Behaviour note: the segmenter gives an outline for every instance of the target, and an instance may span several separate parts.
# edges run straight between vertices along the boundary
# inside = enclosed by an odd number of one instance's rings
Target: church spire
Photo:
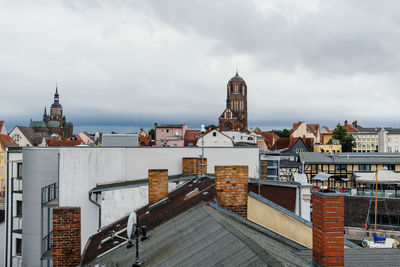
[[[58,103],[59,101],[58,87],[56,84],[56,90],[54,96],[54,103]]]

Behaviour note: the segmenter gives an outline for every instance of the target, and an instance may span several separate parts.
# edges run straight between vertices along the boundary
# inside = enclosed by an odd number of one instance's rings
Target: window
[[[358,165],[359,171],[371,171],[371,165],[369,164],[360,164]]]
[[[18,134],[14,134],[12,137],[12,138],[15,142],[19,142],[21,138],[22,137]]]
[[[193,143],[188,143],[188,146],[191,147],[193,146]]]
[[[17,255],[21,255],[22,253],[22,239],[16,238],[16,253]]]
[[[383,167],[384,170],[393,170],[394,172],[395,168],[395,165],[393,164],[384,164]]]
[[[277,175],[277,169],[267,169],[267,175],[273,175],[271,176]]]
[[[346,164],[339,164],[335,165],[335,171],[346,171],[347,169]]]
[[[248,140],[251,141],[254,139],[252,137],[248,137]]]
[[[216,137],[217,135],[217,133],[215,132],[213,132],[213,137]]]
[[[169,129],[166,129],[166,133],[169,133]]]
[[[277,167],[278,165],[278,161],[276,160],[268,160],[267,165],[269,167]]]
[[[22,163],[18,163],[17,166],[17,174],[18,176],[17,175],[18,178],[22,178]]]
[[[22,201],[17,200],[16,203],[16,215],[20,217],[22,217]]]

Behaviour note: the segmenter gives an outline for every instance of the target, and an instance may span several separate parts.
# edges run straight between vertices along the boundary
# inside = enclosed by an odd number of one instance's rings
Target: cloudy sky
[[[347,0],[343,1],[258,0],[250,1],[228,0],[99,1],[91,0],[40,1],[0,1],[0,80],[1,100],[0,119],[5,119],[9,129],[16,124],[28,124],[30,118],[40,120],[45,107],[51,105],[54,90],[57,83],[65,115],[77,126],[87,125],[120,126],[150,126],[155,122],[162,123],[187,122],[192,127],[197,127],[201,122],[218,124],[217,118],[225,108],[226,83],[235,73],[236,67],[248,86],[249,125],[267,127],[287,126],[296,121],[303,120],[332,126],[340,121],[357,119],[362,126],[400,126],[399,111],[400,24],[400,1]]]

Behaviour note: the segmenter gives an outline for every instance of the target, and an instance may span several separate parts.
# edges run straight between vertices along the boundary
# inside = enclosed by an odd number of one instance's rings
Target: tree
[[[204,127],[206,128],[204,129],[208,130],[210,127],[212,131],[213,130],[217,128],[218,127],[213,124],[211,124]]]
[[[152,127],[148,132],[148,133],[152,138],[152,140],[155,140],[155,131]]]
[[[355,139],[352,135],[347,133],[347,129],[339,124],[338,124],[334,130],[333,133],[332,138],[330,141],[330,143],[332,139],[336,139],[339,140],[339,141],[342,146],[342,151],[345,152],[352,152],[352,148],[356,146]]]
[[[270,131],[273,132],[278,136],[282,138],[289,138],[290,136],[290,130],[286,129],[282,129],[284,130],[274,130]]]

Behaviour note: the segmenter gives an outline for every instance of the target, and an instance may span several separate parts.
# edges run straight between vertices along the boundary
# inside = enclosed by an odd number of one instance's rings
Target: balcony
[[[57,183],[52,183],[54,184],[51,184],[42,188],[41,191],[41,201],[43,206],[58,206],[58,200],[59,192]]]
[[[42,238],[41,251],[42,249],[42,258],[43,260],[52,259],[53,247],[53,232],[51,232],[46,235],[46,236]]]

